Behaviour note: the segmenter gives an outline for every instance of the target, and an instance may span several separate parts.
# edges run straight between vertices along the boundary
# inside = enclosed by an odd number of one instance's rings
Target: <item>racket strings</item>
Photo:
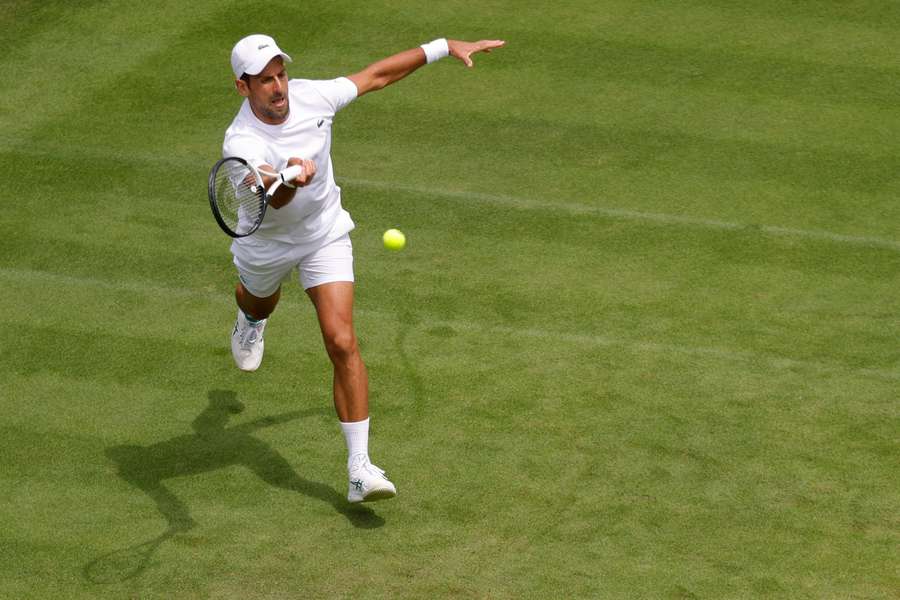
[[[226,226],[236,234],[243,235],[254,229],[262,217],[264,208],[264,195],[254,172],[245,165],[236,161],[225,161],[216,172],[215,189],[216,204],[220,215]]]

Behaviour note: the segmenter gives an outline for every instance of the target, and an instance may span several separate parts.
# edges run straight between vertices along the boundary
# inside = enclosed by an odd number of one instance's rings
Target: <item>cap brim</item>
[[[268,51],[259,55],[256,60],[245,69],[244,73],[248,75],[258,75],[269,63],[274,57],[281,56],[287,64],[293,61],[290,56],[276,48],[272,48],[271,51]]]

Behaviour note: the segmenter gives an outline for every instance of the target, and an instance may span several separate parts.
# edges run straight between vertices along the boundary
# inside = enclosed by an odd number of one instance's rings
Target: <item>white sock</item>
[[[368,447],[369,417],[364,420],[356,422],[340,422],[341,427],[345,438],[348,450],[348,469],[352,463],[354,457],[361,454],[368,460]]]

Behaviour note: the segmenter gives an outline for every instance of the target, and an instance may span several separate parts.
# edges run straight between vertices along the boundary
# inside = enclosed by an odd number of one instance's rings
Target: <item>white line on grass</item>
[[[656,213],[610,208],[579,203],[538,200],[513,196],[460,191],[355,178],[341,178],[340,181],[356,186],[465,200],[524,210],[562,211],[571,215],[594,215],[620,219],[644,221],[670,225],[692,226],[712,229],[757,231],[769,235],[803,237],[841,243],[882,247],[900,250],[900,241],[876,237],[844,235],[826,231],[810,230],[765,225],[755,226],[731,222],[662,213]]]
[[[430,318],[426,321],[430,327],[444,327],[468,333],[504,335],[557,341],[583,346],[606,347],[622,347],[671,355],[677,355],[751,363],[760,363],[774,369],[807,369],[820,374],[837,373],[847,373],[868,378],[900,380],[900,372],[878,369],[859,369],[842,365],[800,360],[752,352],[722,348],[660,343],[609,337],[591,334],[576,334],[528,327],[490,326],[470,321],[434,319]],[[232,306],[234,301],[228,290],[219,292],[135,282],[115,282],[85,277],[77,277],[44,271],[25,269],[0,268],[0,279],[35,282],[74,287],[91,288],[113,292],[126,292],[166,298],[182,298],[203,299],[213,303]],[[395,313],[365,309],[357,309],[357,314],[382,320],[396,317]],[[280,303],[289,307],[300,307],[301,303],[285,298]]]

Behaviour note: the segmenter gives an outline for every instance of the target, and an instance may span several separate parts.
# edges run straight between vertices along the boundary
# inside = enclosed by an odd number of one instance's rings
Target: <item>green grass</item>
[[[7,80],[0,102],[0,165],[6,174],[0,217],[0,325],[0,455],[0,596],[15,598],[893,598],[900,588],[897,442],[900,378],[900,117],[897,111],[900,10],[885,2],[570,1],[557,6],[534,2],[334,2],[316,6],[278,1],[259,7],[217,2],[13,2],[0,5],[0,64]],[[255,31],[269,32],[294,59],[291,75],[322,79],[350,73],[376,59],[437,37],[506,39],[509,47],[478,59],[472,71],[446,60],[347,107],[337,118],[333,154],[345,204],[356,220],[357,329],[372,381],[372,454],[399,486],[398,499],[361,508],[345,504],[344,443],[331,407],[331,375],[311,306],[297,286],[288,288],[268,330],[264,368],[250,375],[233,368],[227,340],[234,314],[229,243],[212,222],[205,196],[206,176],[240,100],[232,90],[228,57],[233,41]],[[402,254],[383,251],[379,236],[393,226],[409,237]]]

